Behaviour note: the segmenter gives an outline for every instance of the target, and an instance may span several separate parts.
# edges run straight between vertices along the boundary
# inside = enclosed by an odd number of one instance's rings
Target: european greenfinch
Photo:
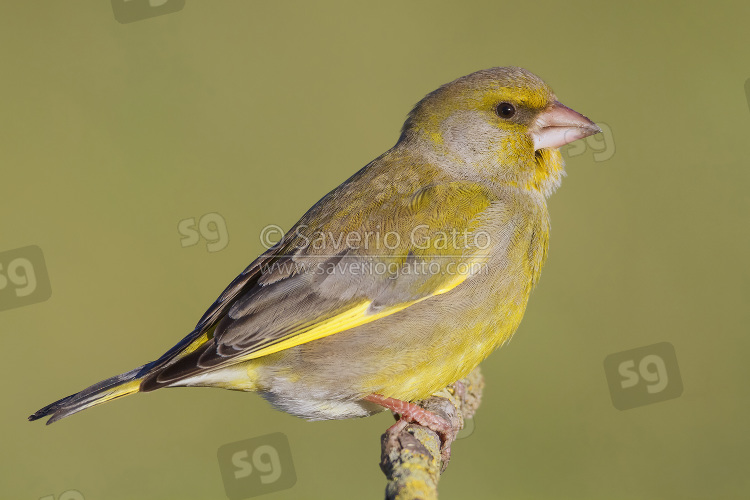
[[[200,320],[194,330],[155,361],[103,381],[42,408],[28,418],[34,420],[51,415],[48,424],[92,406],[131,394],[167,387],[204,386],[258,392],[276,408],[310,420],[363,417],[388,408],[408,419],[447,433],[444,422],[413,404],[462,378],[513,335],[520,322],[547,255],[550,224],[546,200],[560,184],[565,169],[559,146],[601,131],[591,120],[559,103],[549,86],[529,71],[514,67],[497,67],[466,75],[429,93],[410,112],[396,144],[321,199],[282,238],[234,279]]]

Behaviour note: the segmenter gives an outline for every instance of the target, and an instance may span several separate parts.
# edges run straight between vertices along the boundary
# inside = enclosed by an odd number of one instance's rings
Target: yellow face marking
[[[484,92],[477,101],[477,109],[491,109],[501,102],[508,102],[516,105],[520,105],[532,109],[544,109],[548,104],[548,96],[543,92],[529,90],[531,89],[505,87],[492,92]]]
[[[457,112],[468,110],[477,111],[492,111],[500,102],[508,102],[518,107],[540,110],[548,106],[551,98],[548,89],[538,88],[512,87],[493,87],[480,89],[459,87],[451,91],[447,91],[440,101],[427,103],[425,111],[413,122],[413,127],[422,131],[433,144],[441,147],[444,143],[444,138],[441,131],[441,126],[446,120]],[[526,125],[507,121],[503,121],[499,126],[503,128],[522,132],[526,130]]]

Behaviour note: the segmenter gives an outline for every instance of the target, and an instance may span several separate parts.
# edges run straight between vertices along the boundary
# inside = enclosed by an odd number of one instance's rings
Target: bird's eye
[[[507,102],[499,103],[496,108],[496,112],[498,116],[504,119],[509,119],[515,115],[516,111],[515,107],[511,104]]]

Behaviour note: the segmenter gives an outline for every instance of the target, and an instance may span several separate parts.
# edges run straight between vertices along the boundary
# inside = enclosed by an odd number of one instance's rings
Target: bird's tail
[[[120,397],[139,392],[142,375],[148,364],[127,372],[110,378],[93,385],[77,393],[61,399],[44,407],[27,418],[32,421],[51,415],[50,419],[46,423],[47,425],[73,414],[88,408]]]

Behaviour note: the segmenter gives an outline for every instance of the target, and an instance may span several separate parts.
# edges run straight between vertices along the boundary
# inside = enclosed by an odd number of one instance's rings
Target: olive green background
[[[277,432],[287,435],[298,480],[293,487],[262,498],[381,498],[385,481],[378,467],[380,434],[393,420],[388,414],[358,420],[309,423],[275,411],[257,395],[210,389],[179,389],[134,396],[92,409],[49,427],[25,420],[37,408],[97,381],[154,359],[188,332],[227,283],[263,250],[258,236],[268,223],[287,228],[316,200],[394,143],[407,111],[424,94],[457,77],[482,68],[511,64],[527,67],[549,82],[563,103],[610,127],[614,152],[607,161],[595,161],[593,148],[569,159],[564,186],[551,198],[552,234],[549,260],[516,337],[483,364],[487,385],[472,435],[455,443],[453,459],[440,484],[441,498],[690,499],[746,498],[750,489],[748,300],[750,296],[748,249],[750,109],[744,86],[750,72],[748,2],[629,3],[618,8],[601,2],[392,1],[370,2],[271,1],[217,2],[188,0],[179,12],[122,25],[115,20],[110,2],[3,2],[0,8],[0,187],[0,252],[37,244],[44,253],[52,291],[50,300],[0,312],[2,338],[0,499],[35,499],[76,489],[87,499],[225,499],[217,457],[219,446]],[[684,388],[682,396],[624,411],[613,407],[603,366],[607,355],[660,342],[674,345]],[[224,217],[230,240],[225,250],[208,252],[204,241],[183,249],[177,223],[212,211]]]

